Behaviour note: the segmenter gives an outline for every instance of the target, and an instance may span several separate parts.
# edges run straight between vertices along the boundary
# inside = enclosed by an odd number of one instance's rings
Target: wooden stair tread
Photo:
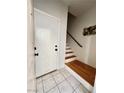
[[[93,86],[94,84],[95,79],[96,69],[92,67],[77,60],[75,60],[73,61],[65,64],[72,69],[74,71],[80,76],[83,78],[89,83]]]

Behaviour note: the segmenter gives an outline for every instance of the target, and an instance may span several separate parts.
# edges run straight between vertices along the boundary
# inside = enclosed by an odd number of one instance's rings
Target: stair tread
[[[65,59],[67,59],[72,58],[77,56],[73,55],[71,56],[65,57]]]
[[[71,62],[77,59],[76,58],[76,57],[73,51],[70,46],[66,44],[65,59],[65,63]]]
[[[83,78],[93,86],[94,84],[95,79],[96,69],[88,65],[77,60],[75,60],[73,61],[65,64],[68,66],[73,70],[79,75]]]

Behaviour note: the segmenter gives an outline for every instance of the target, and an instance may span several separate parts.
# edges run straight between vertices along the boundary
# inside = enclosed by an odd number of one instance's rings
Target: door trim
[[[58,37],[59,37],[58,40],[58,45],[59,43],[58,48],[58,58],[57,67],[55,68],[59,69],[60,65],[59,67],[60,63],[60,56],[61,58],[60,53],[60,39],[61,41],[60,36],[60,30],[61,20],[58,18],[52,15],[51,15],[48,13],[44,11],[40,10],[36,8],[34,8],[34,12],[35,10],[36,12],[44,14],[57,20],[58,20],[59,24],[58,22],[59,26]],[[34,18],[34,20],[35,20],[35,19]],[[34,26],[34,28],[35,28],[35,27]]]
[[[52,15],[51,15],[48,13],[44,11],[40,10],[36,8],[34,8],[34,11],[41,13],[54,18],[55,19],[59,20],[60,23],[60,19]]]

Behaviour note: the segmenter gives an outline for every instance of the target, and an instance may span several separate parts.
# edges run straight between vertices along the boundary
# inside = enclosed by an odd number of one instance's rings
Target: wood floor
[[[93,87],[94,85],[95,78],[96,70],[96,69],[92,67],[77,60],[73,61],[65,64],[72,69],[74,71],[80,76],[88,82],[89,82],[89,85],[90,83]]]

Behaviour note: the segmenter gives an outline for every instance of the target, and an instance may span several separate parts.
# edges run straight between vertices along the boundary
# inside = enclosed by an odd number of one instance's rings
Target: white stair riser
[[[70,48],[71,47],[67,46],[66,49]]]
[[[68,50],[65,51],[67,52],[74,52],[70,49]]]
[[[71,46],[66,45],[66,52],[72,52],[74,53],[69,53],[64,56],[66,57],[75,56],[74,52],[73,51],[70,47]],[[76,60],[76,57],[71,57],[73,58],[65,59],[65,63],[66,63]],[[69,48],[71,49],[68,49]]]
[[[66,44],[66,47],[70,45],[68,44]]]
[[[75,56],[75,54],[74,53],[70,53],[65,55],[67,57],[71,56]]]
[[[76,60],[76,57],[71,57],[73,58],[65,59],[65,63],[66,63]]]

